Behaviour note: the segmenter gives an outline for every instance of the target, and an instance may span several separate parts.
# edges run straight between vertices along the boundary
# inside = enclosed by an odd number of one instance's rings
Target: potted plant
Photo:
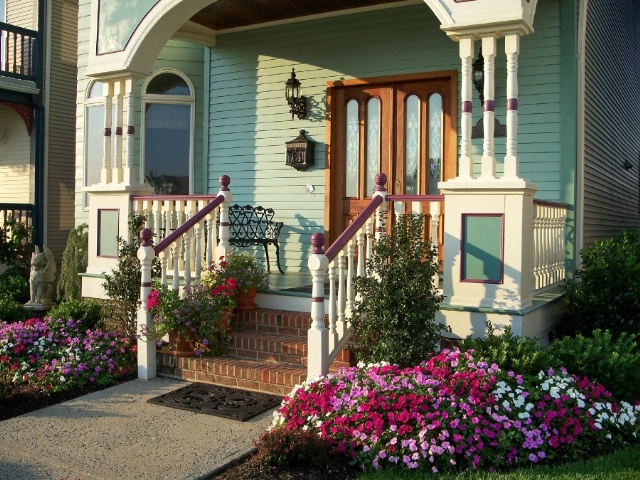
[[[219,262],[212,262],[210,266],[203,272],[201,279],[201,285],[206,285],[214,291],[221,288],[228,288],[234,286],[237,298],[236,310],[252,310],[256,308],[254,301],[257,291],[263,291],[269,288],[268,274],[263,271],[255,257],[247,253],[232,253],[224,257],[220,257]]]
[[[186,287],[181,295],[164,285],[155,284],[147,300],[147,307],[153,316],[153,325],[141,334],[144,338],[158,342],[159,346],[163,344],[161,339],[167,335],[169,336],[169,350],[177,356],[199,356],[207,352],[213,355],[222,353],[228,345],[229,339],[227,332],[227,326],[229,319],[229,313],[235,304],[235,298],[232,290],[223,288],[215,292],[205,285]]]

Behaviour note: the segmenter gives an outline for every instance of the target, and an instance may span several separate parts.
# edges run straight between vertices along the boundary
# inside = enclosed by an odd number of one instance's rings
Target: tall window
[[[193,190],[192,173],[193,169],[194,117],[194,88],[188,78],[181,73],[173,70],[160,70],[147,80],[143,88],[143,115],[142,124],[143,130],[142,143],[143,173],[145,181],[154,188],[156,194],[190,194]]]
[[[104,108],[103,85],[101,82],[93,82],[89,87],[86,97],[85,106],[85,127],[84,150],[84,186],[91,186],[99,183],[104,153]],[[85,193],[83,201],[84,208],[88,208],[87,197]]]

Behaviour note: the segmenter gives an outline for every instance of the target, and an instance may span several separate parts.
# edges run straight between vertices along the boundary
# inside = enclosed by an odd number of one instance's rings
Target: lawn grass
[[[405,469],[390,469],[364,473],[359,476],[358,480],[401,480],[430,479],[447,480],[458,479],[481,480],[525,480],[529,479],[546,480],[631,480],[640,479],[640,444],[623,450],[582,462],[552,466],[538,466],[525,468],[503,473],[477,472],[469,472],[461,474],[439,474],[435,475],[430,472],[409,472]]]

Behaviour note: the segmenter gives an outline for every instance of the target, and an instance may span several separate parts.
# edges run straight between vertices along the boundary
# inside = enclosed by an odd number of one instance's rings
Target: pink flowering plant
[[[572,376],[566,370],[541,372],[538,376],[528,377],[510,371],[505,373],[496,365],[474,360],[472,350],[462,353],[457,349],[443,351],[416,367],[403,368],[385,363],[347,368],[296,387],[274,414],[272,429],[303,430],[315,433],[364,469],[377,469],[394,465],[433,472],[452,472],[481,469],[495,470],[580,457],[638,441],[640,406],[614,401],[603,386]]]
[[[212,262],[208,268],[204,269],[202,274],[201,283],[212,289],[229,286],[233,286],[239,294],[245,293],[250,290],[255,289],[259,291],[263,291],[269,288],[268,276],[258,264],[256,257],[244,252],[242,253],[232,253],[224,257],[220,257],[217,262]]]
[[[235,291],[232,285],[222,285],[217,288],[211,289],[203,284],[192,287],[185,287],[181,294],[170,289],[166,285],[156,284],[147,299],[147,308],[153,316],[153,325],[142,332],[142,337],[157,342],[159,346],[163,345],[162,338],[171,332],[189,339],[196,354],[200,356],[207,352],[215,355],[220,353],[228,344],[229,338],[225,329],[225,315],[229,314],[235,305]]]
[[[62,391],[93,384],[101,386],[110,385],[135,371],[136,359],[136,347],[131,345],[128,339],[122,337],[115,332],[82,329],[81,321],[46,318],[41,320],[33,318],[24,322],[8,323],[0,322],[0,398],[12,390],[23,385],[34,386],[43,391]]]

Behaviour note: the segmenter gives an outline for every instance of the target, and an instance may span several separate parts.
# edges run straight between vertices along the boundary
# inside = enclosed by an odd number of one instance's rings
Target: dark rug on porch
[[[304,285],[306,286],[292,287],[293,288],[280,289],[281,291],[290,292],[295,292],[311,294],[312,292],[312,285]],[[329,295],[329,284],[325,283],[324,287],[324,291],[325,295]]]
[[[267,393],[251,391],[203,383],[194,383],[176,390],[148,400],[149,403],[227,418],[240,421],[245,421],[261,413],[277,407],[281,404],[283,397]]]

